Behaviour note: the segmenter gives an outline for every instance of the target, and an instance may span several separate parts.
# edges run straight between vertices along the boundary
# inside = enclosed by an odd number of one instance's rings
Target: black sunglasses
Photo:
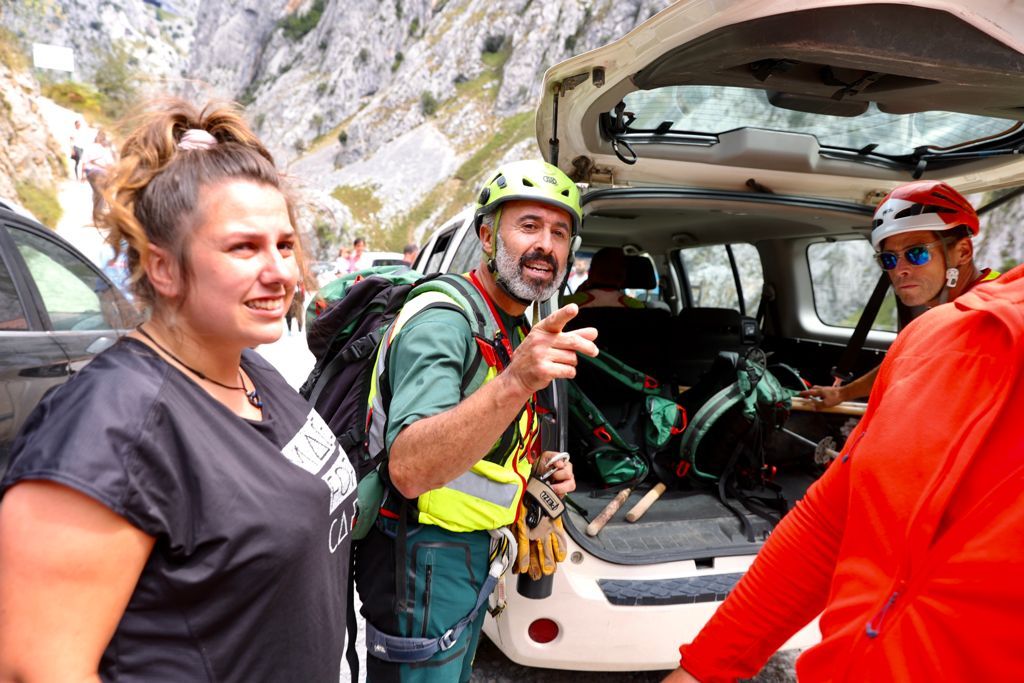
[[[901,251],[885,251],[879,252],[874,255],[875,259],[883,270],[891,270],[897,267],[901,255],[910,265],[917,266],[922,266],[930,262],[932,257],[930,248],[935,245],[942,244],[943,240],[937,240],[929,243],[914,245],[907,248]]]

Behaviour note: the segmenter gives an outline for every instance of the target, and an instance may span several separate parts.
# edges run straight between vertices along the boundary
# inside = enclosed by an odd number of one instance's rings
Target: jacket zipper
[[[841,462],[846,463],[850,458],[856,449],[860,442],[866,435],[866,429],[858,435],[857,439],[846,451],[841,460]]]
[[[905,591],[906,582],[901,580],[881,608],[875,615],[866,625],[865,629],[866,635],[870,638],[877,638],[881,633],[885,618],[897,600],[901,593]]]
[[[432,564],[426,564],[425,570],[424,589],[423,597],[424,603],[421,637],[427,637],[430,611],[430,598],[432,578]]]

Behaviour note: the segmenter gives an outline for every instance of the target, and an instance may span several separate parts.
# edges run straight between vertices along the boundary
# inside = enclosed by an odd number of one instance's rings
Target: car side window
[[[822,323],[833,326],[851,328],[855,327],[881,273],[873,257],[873,250],[867,240],[857,239],[832,242],[813,243],[808,246],[806,254],[810,271],[815,311]],[[871,329],[897,332],[897,309],[895,297],[890,289],[885,298]]]
[[[441,264],[445,255],[447,248],[451,241],[452,237],[455,233],[455,228],[453,227],[439,235],[433,244],[433,251],[428,255],[424,265],[420,268],[420,272],[427,274],[439,272]]]
[[[454,256],[449,268],[449,272],[462,273],[469,271],[479,263],[481,251],[480,241],[474,231],[471,230],[464,233],[463,239],[457,248]]]
[[[724,308],[734,309],[745,315],[754,316],[760,303],[764,279],[759,253],[753,245],[745,243],[727,245],[710,245],[679,250],[679,258],[688,283],[690,304],[695,307]]]
[[[0,331],[15,331],[28,330],[28,323],[24,308],[16,290],[12,277],[6,265],[0,259]]]
[[[109,284],[97,272],[72,252],[51,241],[27,231],[15,228],[8,229],[24,261],[40,295],[53,329],[58,331],[116,329],[119,325],[119,318],[115,308],[116,296]]]

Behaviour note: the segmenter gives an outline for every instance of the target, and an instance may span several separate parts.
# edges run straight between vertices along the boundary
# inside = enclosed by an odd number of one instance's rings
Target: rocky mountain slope
[[[66,147],[55,139],[43,120],[38,104],[40,96],[38,83],[26,69],[27,63],[20,53],[0,48],[0,138],[3,142],[0,146],[0,198],[8,198],[28,205],[37,197],[52,194],[58,180],[67,174],[64,159],[67,155]]]
[[[533,111],[545,69],[556,62],[613,40],[670,3],[665,0],[164,0],[8,0],[0,4],[3,26],[24,46],[35,40],[74,47],[79,70],[74,77],[87,81],[103,78],[111,49],[122,50],[143,91],[236,100],[244,104],[250,120],[310,198],[307,239],[323,259],[356,234],[368,234],[373,248],[396,248],[407,241],[416,241],[469,201],[483,171],[501,159],[535,154]],[[1024,241],[1015,228],[1024,204],[1013,201],[986,218],[989,229],[978,242],[980,262],[998,267],[1024,259]],[[61,172],[63,142],[28,137],[14,145],[23,151],[0,150],[0,169],[26,169],[42,185]],[[2,71],[5,96],[33,92],[33,74],[9,69]],[[33,129],[27,97],[0,126],[17,126],[22,137]]]
[[[2,7],[4,23],[24,41],[37,40],[74,47],[81,80],[102,76],[103,56],[112,45],[124,50],[145,90],[237,100],[246,106],[249,118],[277,156],[305,186],[312,203],[313,241],[324,255],[356,233],[369,233],[373,246],[392,249],[420,235],[469,199],[483,169],[506,155],[532,154],[533,111],[544,69],[562,59],[618,37],[668,4],[667,0],[561,0],[557,2],[464,0],[219,0],[17,0]]]
[[[329,226],[348,225],[347,233],[368,232],[372,242],[392,249],[418,236],[467,201],[484,167],[507,155],[530,154],[534,110],[544,69],[562,59],[615,38],[668,4],[663,0],[537,2],[533,0],[382,0],[378,2],[254,0],[201,3],[190,72],[205,75],[215,94],[246,102],[253,121],[298,178],[307,180],[322,212],[320,236],[327,242]]]

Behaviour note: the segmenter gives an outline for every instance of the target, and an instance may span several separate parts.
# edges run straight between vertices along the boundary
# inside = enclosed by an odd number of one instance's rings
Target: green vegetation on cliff
[[[34,215],[41,222],[51,228],[55,228],[62,215],[63,211],[54,188],[41,188],[29,182],[17,182],[15,188],[19,202]]]

